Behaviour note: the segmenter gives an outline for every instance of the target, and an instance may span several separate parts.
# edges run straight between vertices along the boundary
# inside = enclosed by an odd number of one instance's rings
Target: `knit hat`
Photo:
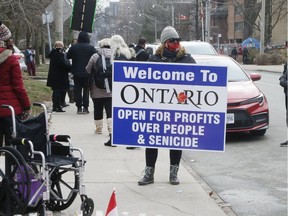
[[[63,42],[61,41],[56,41],[54,45],[54,48],[63,48],[64,46]]]
[[[177,32],[174,27],[170,26],[168,26],[164,28],[161,34],[160,39],[162,44],[164,44],[166,41],[167,40],[171,38],[180,38]]]
[[[100,48],[106,47],[110,47],[110,38],[105,38],[100,41],[98,41],[98,44]]]
[[[7,26],[5,25],[0,21],[0,41],[4,41],[8,40],[11,36],[11,33]]]

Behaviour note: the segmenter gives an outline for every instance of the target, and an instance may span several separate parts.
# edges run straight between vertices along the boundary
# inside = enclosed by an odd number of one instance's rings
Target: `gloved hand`
[[[29,118],[31,114],[31,111],[29,107],[29,109],[25,108],[27,109],[23,109],[22,113],[20,114],[20,118],[21,120],[25,120]]]

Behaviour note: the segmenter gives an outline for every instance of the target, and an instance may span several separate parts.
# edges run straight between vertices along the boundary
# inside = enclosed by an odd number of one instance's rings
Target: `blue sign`
[[[196,150],[224,151],[226,124],[227,96],[227,67],[210,67],[191,64],[137,62],[119,62],[115,61],[113,65],[114,72],[112,98],[112,111],[113,126],[112,141],[113,145],[117,145],[141,147]]]

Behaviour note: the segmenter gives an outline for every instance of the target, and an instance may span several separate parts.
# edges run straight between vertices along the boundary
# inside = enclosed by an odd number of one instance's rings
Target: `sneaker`
[[[83,108],[79,107],[77,109],[77,114],[83,114],[82,109]]]
[[[288,141],[282,143],[280,143],[280,147],[287,147],[288,143]]]
[[[88,108],[83,108],[83,114],[88,114],[89,112]]]

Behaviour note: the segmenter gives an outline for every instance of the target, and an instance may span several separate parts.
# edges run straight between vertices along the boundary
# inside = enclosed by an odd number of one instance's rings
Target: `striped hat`
[[[11,37],[11,33],[7,26],[5,25],[0,21],[0,41],[6,41]]]

